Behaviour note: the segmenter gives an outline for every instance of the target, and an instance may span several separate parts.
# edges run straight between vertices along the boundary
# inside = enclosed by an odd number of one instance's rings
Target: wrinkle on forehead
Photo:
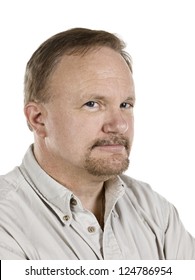
[[[81,73],[86,71],[90,69],[93,72],[97,71],[98,73],[100,68],[102,73],[111,73],[112,71],[131,72],[127,64],[124,59],[120,54],[113,50],[107,47],[102,47],[102,48],[95,50],[97,51],[92,51],[88,52],[84,55],[81,56],[77,55],[64,55],[56,68],[55,72],[59,72],[62,67],[65,71],[65,69],[68,71],[72,70],[73,71],[77,70],[81,70]],[[117,65],[117,67],[113,68],[113,65]]]
[[[124,59],[120,54],[113,50],[107,47],[104,47],[95,51],[91,51],[82,56],[76,55],[64,55],[55,70],[50,80],[50,86],[57,94],[57,91],[62,90],[73,91],[77,88],[81,89],[92,85],[96,86],[103,84],[105,80],[108,87],[110,83],[111,84],[120,84],[132,88],[131,91],[134,89],[132,74],[127,64]]]

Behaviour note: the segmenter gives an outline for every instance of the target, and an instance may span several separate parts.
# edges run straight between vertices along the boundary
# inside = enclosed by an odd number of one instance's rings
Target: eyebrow
[[[97,99],[106,100],[107,99],[104,95],[90,94],[82,97],[85,99],[90,99],[88,100],[93,99]]]
[[[131,102],[135,103],[136,99],[134,95],[133,97],[131,96],[130,96],[126,99],[124,100],[128,101],[132,101]]]
[[[86,99],[90,99],[88,100],[92,99],[99,100],[105,100],[105,101],[109,98],[103,95],[98,95],[96,94],[92,95],[94,94],[87,96],[83,97]],[[125,99],[123,100],[126,101],[130,101],[134,103],[135,103],[135,97],[133,96],[129,96]]]
[[[133,96],[129,96],[125,99],[128,100],[133,100],[131,101],[135,100],[135,97]]]

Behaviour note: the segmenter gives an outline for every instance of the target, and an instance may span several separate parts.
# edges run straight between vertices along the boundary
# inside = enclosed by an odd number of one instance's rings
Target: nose
[[[110,114],[109,118],[108,116],[103,126],[103,129],[104,133],[116,133],[123,134],[128,130],[129,126],[127,121],[120,111],[118,112],[114,112],[110,113]]]

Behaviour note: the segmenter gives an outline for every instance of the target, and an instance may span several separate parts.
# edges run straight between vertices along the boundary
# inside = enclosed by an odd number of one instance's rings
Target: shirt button
[[[91,226],[88,227],[88,232],[92,233],[95,232],[95,227]]]
[[[65,215],[63,218],[63,220],[67,221],[71,218],[70,217],[69,215]]]
[[[71,199],[71,205],[76,206],[77,204],[77,203],[76,199],[72,198]]]

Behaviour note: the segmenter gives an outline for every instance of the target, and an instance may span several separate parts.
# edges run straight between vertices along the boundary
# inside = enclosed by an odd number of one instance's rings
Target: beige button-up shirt
[[[113,180],[105,182],[106,195],[105,224],[103,232],[94,215],[83,207],[78,198],[69,190],[48,176],[38,164],[33,155],[31,146],[25,156],[21,165],[6,175],[0,177],[0,259],[27,259],[36,260],[45,259],[90,260],[137,259],[195,259],[195,240],[184,228],[174,207],[162,197],[155,192],[146,184],[123,175]]]

